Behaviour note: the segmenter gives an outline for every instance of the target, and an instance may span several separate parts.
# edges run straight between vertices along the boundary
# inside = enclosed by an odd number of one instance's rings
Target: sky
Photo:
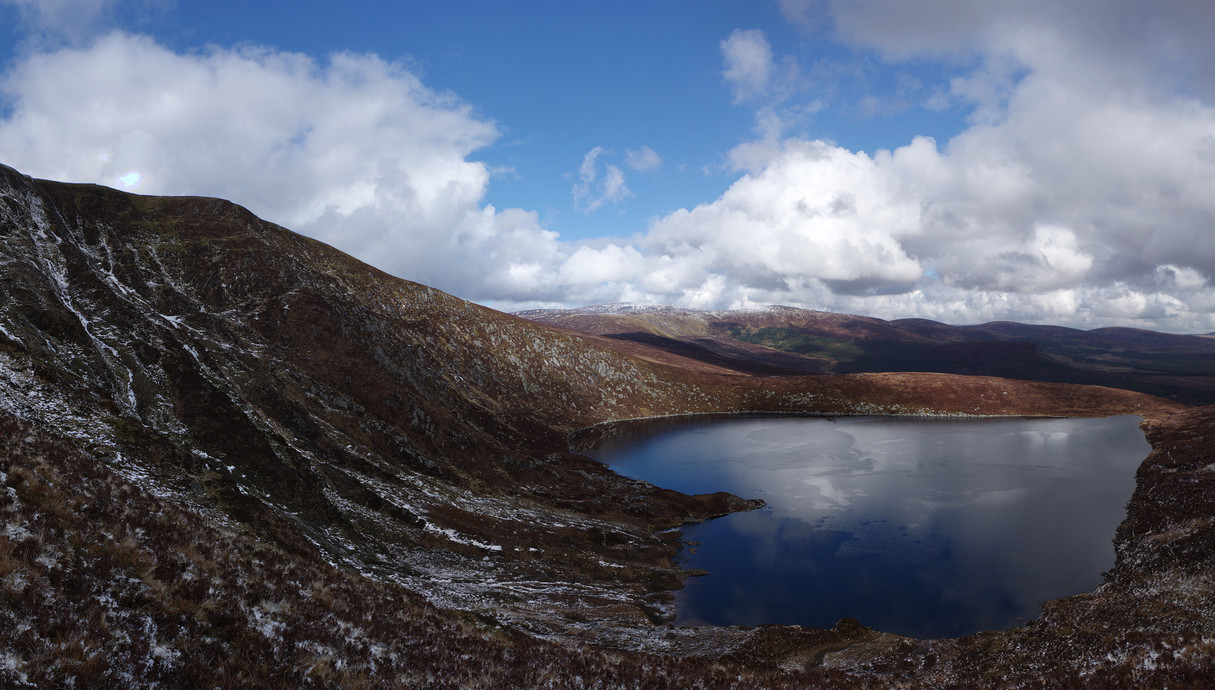
[[[1008,320],[1079,327],[1127,326],[1183,333],[1215,332],[1215,41],[1215,4],[1205,0],[1032,0],[1004,4],[977,0],[620,0],[610,3],[459,1],[455,2],[99,0],[0,0],[0,162],[35,177],[102,184],[138,193],[219,196],[397,275],[503,311],[632,301],[724,310],[778,304],[888,318],[920,317],[956,324]]]

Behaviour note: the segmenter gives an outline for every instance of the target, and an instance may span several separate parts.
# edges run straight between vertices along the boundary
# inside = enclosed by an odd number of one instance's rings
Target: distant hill
[[[783,375],[805,373],[923,372],[995,376],[1023,380],[1097,385],[1143,392],[1189,404],[1215,404],[1215,339],[1203,336],[1167,334],[1128,328],[1104,328],[1087,331],[1061,327],[999,322],[970,326],[953,326],[922,319],[879,320],[874,318],[777,306],[743,311],[704,311],[648,305],[617,305],[561,310],[531,310],[518,314],[534,321],[636,343],[740,373],[755,375]]]

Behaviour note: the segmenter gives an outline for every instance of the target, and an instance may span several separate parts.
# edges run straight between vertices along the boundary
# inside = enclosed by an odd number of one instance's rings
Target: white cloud
[[[1215,186],[1215,110],[1209,102],[1215,80],[1195,66],[1215,65],[1215,51],[1197,28],[1213,11],[1188,3],[1129,3],[1118,13],[1104,13],[1092,3],[1000,5],[941,0],[914,5],[876,0],[818,5],[788,0],[781,5],[798,22],[821,27],[815,7],[825,7],[840,34],[893,60],[963,54],[974,67],[934,93],[933,107],[961,104],[971,108],[970,128],[942,145],[923,137],[894,150],[867,155],[802,138],[783,139],[786,126],[770,102],[775,64],[771,47],[760,32],[735,31],[722,45],[726,77],[737,101],[755,105],[759,137],[732,150],[727,160],[744,175],[719,200],[661,218],[636,244],[652,264],[639,283],[652,301],[715,302],[714,306],[776,301],[893,317],[916,315],[956,322],[1008,318],[1088,325],[1126,324],[1177,330],[1211,330],[1215,253],[1208,231],[1215,223],[1215,199],[1205,192]]]
[[[743,176],[718,201],[667,216],[653,226],[642,243],[650,252],[703,266],[706,271],[722,275],[740,289],[753,288],[769,289],[811,279],[831,282],[843,291],[895,288],[918,280],[922,268],[900,248],[899,238],[916,231],[917,205],[907,206],[900,191],[886,188],[890,181],[869,157],[817,142],[789,141],[785,149],[757,174]]]
[[[772,49],[763,32],[757,29],[744,30],[737,29],[721,42],[720,48],[725,62],[724,79],[731,85],[736,103],[750,100],[767,95],[774,79],[773,74],[776,70]]]
[[[15,8],[26,25],[40,39],[54,38],[72,40],[83,38],[115,4],[115,0],[0,0],[0,4],[7,5]]]
[[[817,30],[826,21],[827,17],[821,0],[778,0],[778,6],[785,18],[793,24],[807,31]]]
[[[1215,244],[1209,240],[1215,221],[1215,157],[1211,156],[1215,108],[1189,95],[1158,96],[1135,88],[1108,89],[1109,80],[1022,66],[1024,73],[1006,80],[1007,70],[986,60],[969,84],[985,78],[998,87],[965,95],[977,110],[971,127],[944,145],[923,137],[895,150],[864,154],[819,141],[765,137],[739,146],[728,157],[743,175],[717,200],[658,219],[633,245],[642,258],[628,283],[641,300],[723,308],[777,302],[896,318],[914,315],[956,323],[1008,319],[1092,327],[1116,324],[1199,332],[1215,330]],[[1073,63],[1060,57],[1044,61],[1054,67]],[[1037,46],[1038,55],[1067,48]]]
[[[473,117],[470,107],[452,95],[431,90],[406,68],[371,55],[337,54],[322,63],[305,56],[254,47],[179,55],[143,37],[114,33],[83,49],[65,49],[33,55],[15,65],[0,85],[12,111],[0,124],[0,158],[26,173],[54,179],[97,182],[150,194],[202,194],[232,199],[266,218],[335,245],[390,272],[474,297],[550,294],[554,286],[528,267],[554,263],[547,255],[558,251],[555,234],[542,229],[533,213],[481,206],[490,175],[485,165],[467,157],[498,137],[495,124]]]
[[[606,204],[618,202],[630,196],[631,192],[625,184],[624,172],[617,166],[612,164],[604,164],[602,180],[599,177],[598,158],[608,152],[601,146],[595,146],[585,155],[578,172],[579,182],[575,184],[571,192],[573,197],[575,209],[590,214]]]
[[[578,289],[608,285],[619,286],[636,278],[638,267],[644,263],[645,257],[632,246],[620,246],[613,243],[599,249],[583,246],[574,251],[560,267],[560,278],[563,285]]]
[[[594,181],[597,176],[596,163],[597,158],[605,152],[604,146],[596,146],[586,153],[579,169],[579,175],[583,183],[588,185]]]
[[[801,79],[799,65],[794,57],[786,56],[778,62],[763,31],[756,29],[748,30],[736,29],[719,44],[723,60],[723,79],[730,85],[735,105],[746,103],[756,106],[755,131],[760,138],[769,144],[781,138],[790,129],[805,122],[809,116],[823,109],[823,100],[816,99],[808,103],[787,105],[788,99],[807,86]]]
[[[802,87],[800,69],[796,60],[791,56],[786,56],[778,61],[764,32],[758,29],[736,29],[720,43],[720,51],[723,58],[723,78],[731,87],[734,103],[754,103],[770,108],[776,107]]]
[[[1208,99],[1215,97],[1215,48],[1209,39],[1209,27],[1215,24],[1215,4],[1188,0],[1124,0],[1113,5],[1102,0],[1083,0],[1061,3],[1050,0],[1026,0],[1016,3],[976,2],[972,0],[925,0],[913,4],[895,0],[827,0],[821,16],[830,16],[838,35],[865,48],[876,49],[891,60],[937,56],[1014,57],[1035,69],[1069,73],[1089,79],[1109,80],[1103,86],[1125,91],[1131,81],[1135,88],[1148,88],[1158,92],[1175,92],[1180,88]],[[810,30],[815,27],[797,7],[807,0],[784,0],[781,4],[788,19]]]
[[[648,146],[643,145],[639,148],[626,151],[626,165],[635,171],[646,172],[657,170],[661,167],[663,162],[662,158],[658,153]]]
[[[595,202],[599,204],[606,202],[613,202],[621,200],[630,195],[630,192],[624,184],[624,177],[623,173],[617,166],[608,164],[606,168],[603,193]]]

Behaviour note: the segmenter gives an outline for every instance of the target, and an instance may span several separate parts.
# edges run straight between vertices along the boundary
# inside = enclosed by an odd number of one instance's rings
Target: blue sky
[[[1215,140],[1213,57],[1204,32],[1215,12],[1200,2],[1026,2],[1010,8],[969,0],[812,0],[578,3],[174,2],[170,0],[0,0],[0,161],[36,176],[106,184],[139,192],[222,196],[392,272],[504,310],[631,300],[723,309],[778,303],[894,318],[914,315],[954,323],[1009,319],[1090,327],[1125,325],[1189,332],[1215,331],[1213,312]]]
[[[500,129],[500,138],[472,156],[498,169],[485,201],[499,207],[514,206],[539,210],[547,226],[569,239],[635,234],[652,218],[717,197],[734,179],[724,165],[724,153],[754,135],[754,111],[734,103],[722,75],[720,42],[738,27],[761,28],[774,48],[824,72],[834,64],[851,70],[848,77],[806,75],[806,88],[791,105],[807,105],[817,100],[831,103],[797,124],[800,133],[864,151],[898,147],[925,133],[945,140],[963,127],[965,110],[930,111],[917,103],[903,103],[884,113],[866,112],[865,97],[891,102],[906,77],[929,80],[916,95],[924,99],[926,89],[947,87],[948,71],[929,64],[912,70],[843,48],[825,29],[807,35],[785,21],[777,4],[712,1],[593,3],[543,2],[516,4],[480,0],[460,3],[412,2],[181,3],[170,6],[111,6],[109,23],[142,29],[177,51],[187,52],[209,44],[229,46],[250,43],[322,57],[339,52],[368,52],[409,65],[431,88],[452,92]],[[605,147],[597,163],[627,169],[626,156],[646,145],[663,159],[662,167],[628,175],[629,196],[589,214],[575,208],[571,192],[584,157],[594,147]]]

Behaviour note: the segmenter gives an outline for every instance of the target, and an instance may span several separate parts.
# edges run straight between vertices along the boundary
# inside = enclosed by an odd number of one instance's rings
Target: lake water
[[[751,625],[774,623],[827,627],[848,616],[876,629],[921,638],[952,637],[988,629],[1006,629],[1039,616],[1041,602],[1091,590],[1114,561],[1112,539],[1133,490],[1135,469],[1151,451],[1133,416],[1092,419],[937,419],[876,417],[801,418],[737,417],[677,418],[630,423],[588,454],[625,475],[688,493],[724,491],[768,502],[765,509],[731,515],[684,529],[684,565],[709,571],[707,576],[690,578],[677,596],[678,624]]]

